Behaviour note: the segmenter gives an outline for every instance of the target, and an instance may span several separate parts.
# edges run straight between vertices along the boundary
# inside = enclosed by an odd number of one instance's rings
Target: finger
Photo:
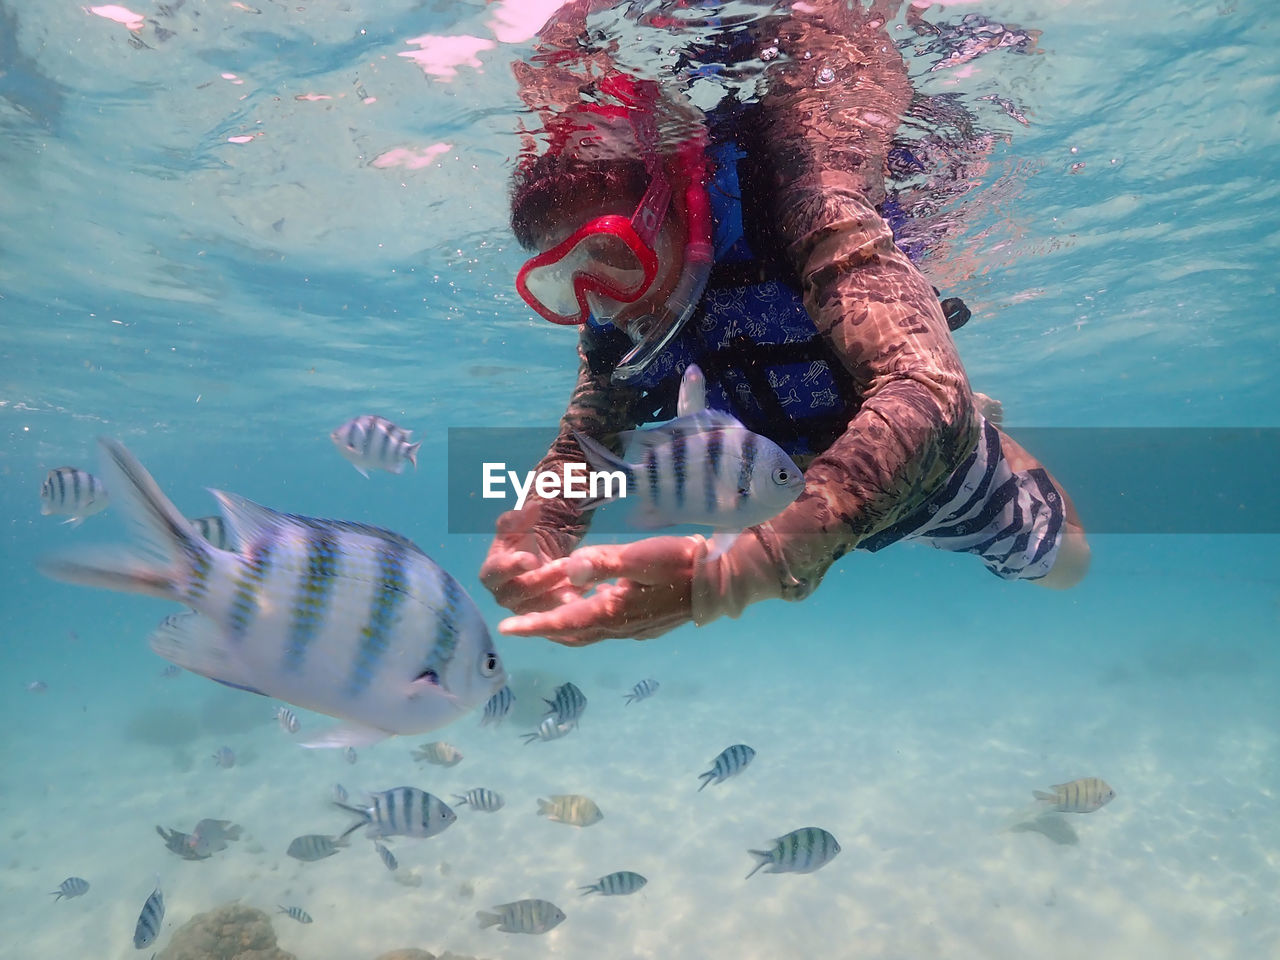
[[[673,570],[689,547],[685,537],[655,537],[620,545],[604,545],[580,548],[565,558],[565,573],[570,582],[582,586],[623,577],[628,577],[647,582],[656,572]]]
[[[539,636],[551,639],[595,638],[600,639],[608,635],[607,628],[613,626],[616,615],[616,593],[611,590],[603,590],[584,598],[577,598],[552,610],[507,618],[498,624],[499,633],[516,636]]]
[[[479,576],[483,584],[492,591],[513,578],[536,568],[542,562],[533,554],[525,551],[501,552],[485,561],[480,568]]]

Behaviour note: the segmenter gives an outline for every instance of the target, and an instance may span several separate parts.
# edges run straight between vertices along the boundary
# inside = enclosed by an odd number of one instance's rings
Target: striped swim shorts
[[[895,542],[916,541],[951,551],[978,555],[992,572],[1003,579],[1040,579],[1052,568],[1062,539],[1064,508],[1061,495],[1042,468],[1013,472],[1002,453],[999,431],[982,418],[982,435],[973,452],[958,466],[949,479],[918,511],[860,543],[857,547],[874,552]]]

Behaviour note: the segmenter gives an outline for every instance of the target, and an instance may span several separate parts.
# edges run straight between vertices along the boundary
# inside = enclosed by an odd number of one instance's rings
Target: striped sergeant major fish
[[[412,431],[401,428],[385,418],[373,415],[362,415],[348,421],[331,432],[330,438],[340,452],[363,476],[368,477],[370,469],[380,469],[396,474],[402,473],[406,461],[416,466],[416,459],[421,443],[410,443],[409,438]]]
[[[339,718],[345,723],[303,742],[311,747],[344,747],[437,729],[486,701],[504,684],[507,676],[478,609],[457,581],[406,538],[374,526],[278,513],[232,494],[214,491],[241,552],[220,551],[195,533],[143,467],[120,443],[102,438],[103,477],[146,551],[114,546],[68,552],[45,560],[40,567],[47,576],[75,583],[149,595],[185,604],[195,612],[170,616],[149,639],[153,650],[171,662],[218,682]]]
[[[502,796],[494,791],[482,787],[472,789],[463,794],[455,794],[455,802],[459,805],[466,804],[477,810],[488,812],[495,812],[503,807],[505,802]]]
[[[50,470],[42,484],[40,492],[42,515],[55,515],[69,517],[63,522],[77,527],[84,519],[105,509],[109,503],[109,497],[103,482],[97,477],[87,472],[71,466],[63,466]]]
[[[338,839],[343,839],[364,825],[369,827],[367,835],[371,837],[402,836],[425,838],[440,834],[456,820],[456,813],[440,799],[418,788],[403,786],[371,794],[371,805],[363,808],[340,802],[336,805],[358,816],[359,820],[342,833]]]
[[[581,895],[585,896],[591,893],[598,893],[608,896],[633,894],[642,888],[647,882],[646,877],[631,871],[617,871],[598,879],[595,883],[580,887]]]
[[[197,533],[215,547],[221,550],[234,550],[235,546],[227,524],[223,517],[218,515],[195,518],[191,522]]]
[[[566,735],[574,729],[575,724],[558,722],[555,716],[548,716],[541,721],[536,731],[521,735],[526,745],[536,741],[548,741],[558,739]]]
[[[725,749],[714,759],[711,769],[700,774],[699,778],[703,781],[699,788],[699,792],[709,784],[714,783],[718,784],[729,778],[738,774],[753,760],[756,754],[754,749],[744,744],[735,744]]]
[[[540,934],[548,932],[565,919],[565,914],[553,903],[539,899],[526,899],[498,905],[491,909],[495,912],[477,911],[476,915],[481,930],[495,925],[499,931],[511,933]]]
[[[824,829],[816,827],[806,827],[791,832],[774,840],[770,850],[748,850],[760,860],[747,876],[748,879],[763,867],[770,873],[812,873],[829,862],[842,851],[834,836]]]
[[[730,414],[705,408],[705,382],[699,368],[691,363],[682,379],[676,418],[657,427],[619,433],[619,438],[634,459],[626,462],[592,438],[574,433],[587,461],[594,471],[620,473],[626,482],[627,499],[640,503],[632,522],[644,530],[684,523],[710,526],[714,532],[707,559],[713,559],[725,551],[745,528],[770,520],[798,498],[804,489],[804,474],[776,443],[747,429]],[[579,505],[587,508],[612,498],[607,495]]]
[[[133,943],[136,949],[142,949],[154,943],[158,935],[165,913],[165,906],[162,892],[158,885],[144,903],[135,928]]]
[[[603,813],[595,802],[585,796],[584,795],[553,795],[548,799],[537,799],[538,814],[552,821],[579,827],[591,826],[603,819]]]
[[[292,840],[286,851],[287,855],[295,859],[305,862],[314,862],[336,854],[339,848],[347,845],[342,838],[335,839],[329,836],[311,834],[297,837]]]
[[[644,679],[639,682],[632,688],[631,692],[625,695],[625,705],[629,705],[634,702],[649,698],[660,688],[660,684],[657,680],[651,679]]]
[[[386,846],[379,842],[374,842],[375,849],[386,868],[390,871],[395,871],[398,867],[398,862],[394,855]]]
[[[89,882],[80,877],[69,877],[62,882],[57,890],[51,892],[56,901],[64,898],[69,899],[84,895],[88,890],[90,886]]]
[[[299,906],[288,906],[278,905],[279,909],[278,912],[285,914],[300,923],[305,924],[309,924],[313,922],[312,917]]]
[[[576,724],[585,710],[587,703],[587,699],[580,689],[571,682],[567,682],[557,687],[552,699],[543,698],[549,707],[547,716],[554,719],[557,724]]]
[[[291,735],[298,733],[300,729],[300,723],[295,713],[287,707],[282,706],[277,708],[274,716],[279,726],[287,733]]]
[[[504,685],[486,702],[480,726],[486,726],[492,723],[496,725],[501,724],[510,711],[515,700],[515,696],[508,685]]]
[[[442,741],[434,741],[424,744],[413,750],[411,755],[415,761],[450,767],[455,765],[463,760],[463,754],[454,746]]]
[[[1034,798],[1044,806],[1045,812],[1080,813],[1090,813],[1109,803],[1117,794],[1102,778],[1090,777],[1055,785],[1051,788],[1053,792],[1033,791]]]

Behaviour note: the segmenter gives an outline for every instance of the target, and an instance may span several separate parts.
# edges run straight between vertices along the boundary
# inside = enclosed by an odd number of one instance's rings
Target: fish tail
[[[699,775],[699,777],[702,781],[698,791],[699,793],[703,789],[715,779],[715,773],[712,771],[708,771]]]
[[[184,598],[188,578],[199,562],[212,549],[195,531],[187,520],[167,498],[140,462],[122,444],[107,438],[99,438],[104,480],[113,497],[119,504],[143,550],[120,546],[66,552],[41,560],[38,567],[44,575],[67,582],[123,592],[138,593],[181,602]]]
[[[549,815],[554,809],[554,804],[550,801],[539,798],[537,801],[538,810],[537,811],[538,815]]]
[[[1057,795],[1038,790],[1033,790],[1033,795],[1035,799],[1039,801],[1057,804],[1059,801]]]
[[[500,924],[503,921],[501,915],[485,911],[476,911],[476,917],[479,923],[479,928],[483,929]]]
[[[335,845],[345,845],[347,837],[359,829],[371,823],[372,818],[368,810],[334,800],[333,804],[360,818],[335,839]]]
[[[763,867],[772,862],[773,862],[773,851],[748,850],[749,853],[759,858],[759,862],[755,866],[746,876],[747,880]]]
[[[419,441],[406,448],[405,453],[406,458],[416,469],[418,465],[417,462],[417,457],[422,441]]]
[[[581,895],[584,896],[594,892],[601,892],[600,886],[596,883],[591,885],[580,887]]]

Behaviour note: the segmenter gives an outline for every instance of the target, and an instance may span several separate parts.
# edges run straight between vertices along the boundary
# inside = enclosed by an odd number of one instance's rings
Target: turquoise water
[[[365,959],[402,946],[488,957],[1063,957],[1258,958],[1280,954],[1279,570],[1275,535],[1095,535],[1089,579],[1064,594],[996,580],[974,560],[905,545],[840,561],[810,601],[754,607],[740,620],[573,651],[539,640],[498,640],[528,709],[546,686],[573,679],[593,703],[578,735],[524,748],[525,713],[493,731],[469,717],[436,733],[370,747],[351,768],[338,755],[298,750],[272,721],[273,704],[187,675],[166,679],[144,639],[170,605],[44,581],[32,561],[48,551],[124,537],[110,510],[74,530],[38,513],[43,475],[65,462],[93,469],[97,434],[122,439],[189,516],[215,512],[205,487],[231,490],[285,511],[377,523],[409,536],[466,586],[493,627],[503,615],[475,577],[489,538],[448,532],[446,428],[555,423],[574,379],[573,335],[530,317],[511,285],[522,256],[506,227],[506,185],[519,144],[512,63],[530,51],[507,3],[263,3],[148,6],[140,32],[74,4],[0,4],[0,476],[3,710],[0,957],[136,956],[129,935],[158,873],[169,906],[158,949],[190,918],[236,899],[268,912],[296,902],[316,923],[274,920],[281,947],[306,960]],[[942,22],[972,11],[1043,31],[1036,56],[990,55],[963,69],[916,73],[926,92],[1015,97],[1030,123],[983,113],[1001,137],[958,211],[963,226],[925,266],[936,284],[975,310],[957,339],[975,388],[1002,400],[1010,433],[1033,427],[1276,427],[1275,261],[1279,252],[1276,14],[1268,3],[1088,2],[934,5],[925,17]],[[486,783],[509,797],[503,812],[394,849],[417,886],[395,884],[365,844],[316,865],[282,855],[292,836],[347,826],[326,801],[336,779],[355,791],[412,783],[443,795]],[[413,426],[424,443],[417,472],[363,479],[335,454],[327,432],[363,411]],[[1104,776],[1118,797],[1099,812],[1069,820],[1076,842],[1001,828],[1038,788],[1084,776]],[[831,830],[844,852],[814,876],[753,876],[747,849],[806,824]],[[236,820],[251,836],[208,862],[184,862],[163,849],[154,824],[188,830],[203,816]],[[533,895],[557,902],[569,918],[545,938],[476,930],[475,910]],[[606,819],[580,832],[535,817],[535,796],[578,792],[598,800]],[[759,757],[741,777],[697,795],[697,776],[723,747],[750,742]],[[577,887],[615,869],[638,869],[650,882],[636,897],[578,899]],[[408,57],[426,35],[481,38],[434,73]],[[459,745],[467,760],[449,770],[413,764],[408,747],[436,737]],[[654,699],[623,709],[622,694],[649,675],[664,685]],[[54,904],[48,894],[68,875],[91,881],[85,897]],[[208,755],[225,743],[241,756],[234,770],[217,770]],[[398,148],[423,166],[374,166]]]

